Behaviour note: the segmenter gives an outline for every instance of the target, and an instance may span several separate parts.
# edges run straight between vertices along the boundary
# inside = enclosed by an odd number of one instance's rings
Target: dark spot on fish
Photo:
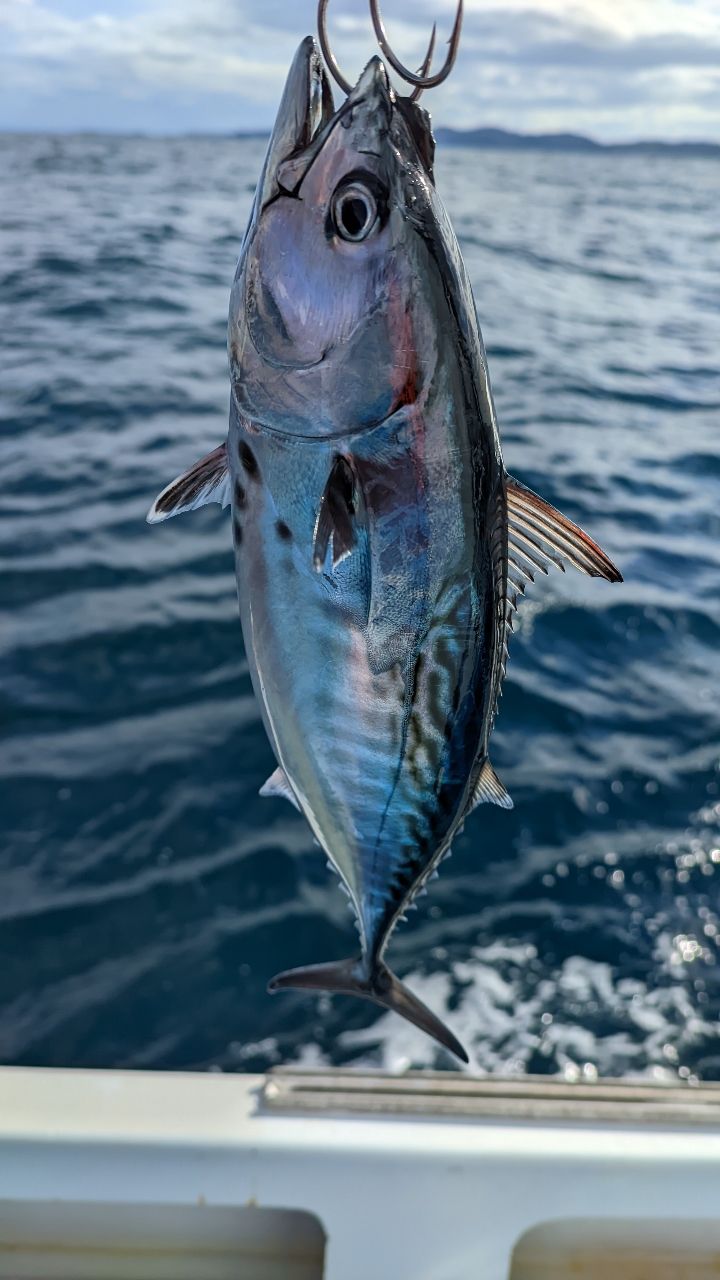
[[[241,440],[239,446],[239,455],[241,463],[248,475],[255,480],[259,480],[260,476],[259,467],[255,456],[252,450],[244,440]]]
[[[279,519],[276,523],[276,531],[280,539],[287,542],[292,540],[292,532],[288,525],[283,520]]]
[[[239,519],[236,516],[233,521],[233,532],[234,542],[236,546],[240,546],[242,541],[243,533],[242,525]]]
[[[235,480],[235,490],[234,488],[236,506],[240,509],[244,509],[246,505],[246,490],[239,480]]]

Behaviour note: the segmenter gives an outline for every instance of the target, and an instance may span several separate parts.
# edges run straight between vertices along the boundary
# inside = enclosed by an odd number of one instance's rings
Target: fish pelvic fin
[[[313,565],[316,572],[321,572],[325,565],[329,549],[332,548],[332,563],[333,569],[353,552],[357,541],[356,525],[360,498],[358,481],[351,461],[348,456],[338,455],[334,461],[320,501],[316,517],[313,544]]]
[[[148,523],[155,524],[181,513],[192,510],[212,502],[218,502],[223,507],[230,504],[230,485],[226,444],[223,443],[192,466],[163,489],[154,502],[146,518]]]
[[[282,767],[278,766],[259,790],[259,796],[264,797],[280,797],[287,800],[301,813],[300,806],[289,781]]]
[[[620,572],[606,554],[590,536],[550,504],[512,477],[506,476],[508,519],[508,580],[522,593],[528,580],[533,582],[535,571],[546,573],[552,563],[563,572],[568,564],[590,577],[600,577],[612,582],[623,581]]]
[[[369,974],[362,958],[351,958],[346,960],[288,970],[275,976],[267,986],[271,993],[285,989],[292,988],[358,996],[396,1013],[423,1031],[467,1065],[469,1061],[466,1051],[454,1035],[431,1010],[400,981],[383,962],[376,961]]]

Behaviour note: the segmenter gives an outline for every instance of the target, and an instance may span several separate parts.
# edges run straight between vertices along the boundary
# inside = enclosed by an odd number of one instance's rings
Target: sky
[[[315,33],[315,0],[0,0],[0,129],[141,131],[167,133],[260,130],[270,128],[292,54],[303,35]],[[493,125],[521,131],[572,130],[608,141],[648,138],[720,140],[720,0],[468,0],[459,60],[447,84],[424,97],[436,125]],[[393,45],[408,65],[420,64],[434,18],[443,43],[451,29],[455,0],[383,0],[383,14]],[[330,0],[329,18],[333,47],[350,80],[376,50],[366,0]]]

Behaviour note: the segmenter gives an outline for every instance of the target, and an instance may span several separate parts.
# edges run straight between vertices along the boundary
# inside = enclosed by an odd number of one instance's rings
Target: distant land
[[[465,129],[437,126],[434,131],[437,142],[444,147],[465,147],[502,151],[532,151],[577,154],[643,154],[670,157],[697,157],[720,159],[720,143],[700,140],[668,141],[647,139],[631,142],[600,142],[584,135],[571,132],[537,133],[521,133],[497,127],[478,127]],[[265,141],[270,137],[270,129],[234,130],[229,132],[196,130],[165,134],[135,130],[37,130],[5,130],[0,127],[0,137],[46,137],[155,138],[162,140],[174,138],[202,139],[225,138]]]
[[[684,141],[678,142],[649,140],[624,143],[601,143],[583,135],[565,132],[529,134],[488,127],[462,130],[444,127],[440,127],[435,131],[437,142],[445,146],[462,146],[498,150],[525,150],[568,153],[621,153],[692,156],[720,158],[720,144],[700,141]]]

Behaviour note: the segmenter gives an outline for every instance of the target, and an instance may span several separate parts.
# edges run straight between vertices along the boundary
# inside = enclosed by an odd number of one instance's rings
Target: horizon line
[[[582,143],[591,149],[606,150],[652,147],[676,149],[703,148],[720,151],[720,140],[697,137],[635,137],[623,139],[603,140],[570,128],[535,132],[515,130],[505,126],[480,124],[461,127],[439,124],[433,129],[436,136],[445,135],[462,141],[466,137],[484,138],[485,141],[506,139],[515,143],[530,143],[562,141]],[[73,128],[41,127],[6,127],[0,125],[0,137],[76,137],[164,139],[236,139],[259,140],[269,138],[273,126],[265,126],[252,129],[221,129],[171,130],[82,127]]]

